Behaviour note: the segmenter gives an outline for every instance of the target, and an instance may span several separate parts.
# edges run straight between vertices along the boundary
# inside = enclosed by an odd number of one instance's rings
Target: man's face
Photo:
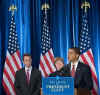
[[[29,68],[31,65],[32,60],[30,56],[24,56],[24,59],[23,59],[25,66]]]
[[[80,55],[76,54],[76,53],[73,49],[69,49],[68,54],[68,61],[70,62],[74,62],[78,60],[78,56]]]
[[[55,64],[57,71],[59,71],[64,65],[62,61],[58,60]]]

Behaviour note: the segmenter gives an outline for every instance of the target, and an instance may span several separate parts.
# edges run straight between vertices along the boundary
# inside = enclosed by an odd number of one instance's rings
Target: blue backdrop
[[[2,80],[3,68],[5,60],[7,47],[8,39],[8,10],[9,6],[13,3],[17,6],[16,20],[16,24],[19,40],[20,45],[21,59],[23,55],[23,53],[30,53],[32,54],[33,64],[31,64],[38,68],[39,63],[40,59],[40,50],[41,22],[41,5],[45,2],[49,3],[50,7],[50,27],[52,36],[53,44],[53,49],[55,57],[58,56],[63,57],[66,64],[68,63],[67,58],[67,56],[68,48],[74,46],[78,46],[78,42],[80,19],[80,12],[81,2],[85,1],[83,0],[0,0],[0,95],[3,95],[4,93],[1,82]],[[99,83],[99,88],[100,86],[100,68],[99,70],[100,64],[100,8],[99,3],[100,5],[100,0],[86,0],[90,2],[91,6],[90,10],[91,14],[89,18],[90,18],[90,23],[89,23],[91,27],[90,28],[92,35],[92,48],[94,56],[96,69]]]

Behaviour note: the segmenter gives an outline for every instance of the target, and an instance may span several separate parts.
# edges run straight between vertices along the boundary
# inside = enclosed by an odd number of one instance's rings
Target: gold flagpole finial
[[[9,11],[13,12],[12,13],[13,16],[14,14],[14,12],[17,11],[17,7],[15,5],[11,5],[9,8]]]
[[[86,13],[89,7],[90,9],[90,3],[85,1],[85,2],[82,3],[81,7],[83,10],[84,8]]]
[[[44,3],[41,8],[41,10],[46,10],[50,9],[50,8],[49,4],[45,3]]]

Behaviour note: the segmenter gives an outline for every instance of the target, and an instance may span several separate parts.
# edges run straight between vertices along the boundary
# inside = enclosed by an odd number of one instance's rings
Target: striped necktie
[[[29,68],[26,73],[27,78],[27,82],[29,85],[30,79],[29,72]]]
[[[74,77],[75,75],[75,65],[72,65],[72,67],[71,76]]]

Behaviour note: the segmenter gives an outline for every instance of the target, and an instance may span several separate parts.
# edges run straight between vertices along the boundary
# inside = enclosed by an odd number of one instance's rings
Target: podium
[[[51,77],[43,78],[42,81],[42,95],[74,95],[74,79],[71,77],[60,77],[56,76],[58,77]]]
[[[74,91],[74,95],[91,95],[91,93],[88,89],[84,88],[75,88]]]
[[[90,91],[86,89],[82,88],[77,89],[76,87],[74,90],[74,95],[91,95]],[[41,90],[40,95],[43,95],[42,87],[41,89],[40,92]]]
[[[74,79],[71,77],[49,77],[47,78],[43,78],[42,80],[42,84],[41,95],[91,95],[89,90],[84,88],[74,88]]]

